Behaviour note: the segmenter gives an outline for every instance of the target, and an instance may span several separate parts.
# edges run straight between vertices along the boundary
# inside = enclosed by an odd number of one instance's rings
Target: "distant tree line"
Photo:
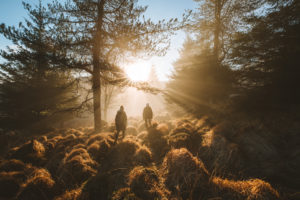
[[[299,108],[300,100],[300,56],[300,2],[296,0],[265,0],[261,1],[253,0],[246,1],[230,0],[196,0],[199,6],[193,17],[187,30],[189,34],[180,52],[180,57],[175,63],[175,72],[167,87],[166,97],[170,102],[175,102],[195,114],[213,113],[233,111],[254,112],[265,112],[279,110],[287,111]]]

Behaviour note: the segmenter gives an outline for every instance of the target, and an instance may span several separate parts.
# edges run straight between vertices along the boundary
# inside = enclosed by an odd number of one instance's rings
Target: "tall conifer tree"
[[[1,82],[0,87],[0,107],[1,127],[5,128],[14,129],[34,128],[42,124],[46,126],[52,126],[52,123],[58,122],[65,113],[61,111],[72,110],[73,106],[76,106],[76,92],[74,87],[75,79],[66,71],[60,71],[54,63],[55,51],[51,35],[48,28],[49,23],[49,13],[42,5],[40,1],[38,6],[33,7],[26,3],[23,3],[24,7],[28,12],[29,18],[25,20],[25,24],[20,23],[18,28],[1,24],[0,29],[0,33],[9,40],[13,42],[13,46],[7,47],[7,50],[1,50],[0,54],[5,60],[1,65],[0,78]]]

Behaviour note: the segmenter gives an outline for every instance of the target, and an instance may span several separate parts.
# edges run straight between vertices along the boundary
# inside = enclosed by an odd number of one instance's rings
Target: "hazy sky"
[[[146,17],[150,17],[154,21],[163,19],[176,18],[174,17],[180,18],[186,9],[193,9],[196,7],[196,3],[192,0],[140,0],[139,3],[143,5],[149,5],[147,12],[145,13]],[[176,36],[172,36],[171,41],[171,46],[166,56],[162,57],[155,57],[149,60],[140,62],[145,65],[145,71],[149,71],[151,65],[155,65],[159,78],[162,80],[167,80],[167,75],[169,75],[172,68],[172,64],[178,57],[178,48],[179,50],[185,37],[185,33],[179,32]],[[0,0],[0,23],[4,23],[7,25],[16,25],[27,17],[27,14],[22,5],[22,0]],[[0,49],[2,49],[6,46],[12,44],[0,35]],[[38,3],[38,0],[28,0],[24,2],[33,3]],[[48,3],[53,0],[42,0],[43,3]]]

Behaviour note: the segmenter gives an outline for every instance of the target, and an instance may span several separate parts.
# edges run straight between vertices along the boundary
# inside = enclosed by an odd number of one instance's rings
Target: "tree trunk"
[[[100,132],[101,130],[101,89],[100,74],[100,70],[99,59],[94,58],[93,78],[93,97],[94,123],[94,128],[95,132]]]
[[[94,118],[94,131],[96,132],[100,132],[101,130],[101,82],[100,78],[101,62],[100,62],[102,39],[101,35],[102,33],[102,25],[104,13],[104,8],[105,0],[98,0],[98,18],[96,24],[96,31],[94,35],[93,42],[93,98]]]

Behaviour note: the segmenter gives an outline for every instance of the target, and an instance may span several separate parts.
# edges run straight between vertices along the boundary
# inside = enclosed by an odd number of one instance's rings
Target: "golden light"
[[[131,80],[135,82],[142,81],[147,81],[151,67],[151,63],[144,61],[137,61],[139,62],[131,63],[125,68],[125,71],[128,76]]]

